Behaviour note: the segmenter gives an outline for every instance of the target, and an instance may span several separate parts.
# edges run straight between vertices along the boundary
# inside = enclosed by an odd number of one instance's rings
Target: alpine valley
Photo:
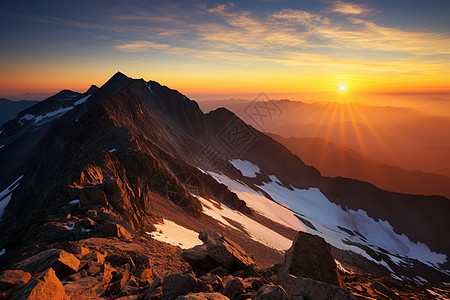
[[[442,196],[420,196],[386,191],[366,182],[340,177],[325,177],[273,138],[248,125],[229,110],[221,107],[204,114],[197,103],[178,92],[156,82],[130,78],[121,73],[117,73],[100,88],[93,86],[84,94],[65,90],[24,110],[0,128],[0,298],[21,299],[394,299],[447,299],[450,295],[450,234],[450,200]]]

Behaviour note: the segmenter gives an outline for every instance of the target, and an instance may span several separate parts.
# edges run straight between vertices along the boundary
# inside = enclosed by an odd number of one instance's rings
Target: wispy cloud
[[[150,50],[154,49],[158,50],[165,49],[170,49],[171,47],[170,45],[166,44],[161,44],[150,41],[135,41],[131,42],[117,45],[115,47],[116,50],[127,52],[141,52]]]
[[[368,6],[364,4],[359,4],[350,2],[340,1],[334,1],[330,11],[342,14],[356,15],[365,14],[373,12],[373,9],[372,9]]]

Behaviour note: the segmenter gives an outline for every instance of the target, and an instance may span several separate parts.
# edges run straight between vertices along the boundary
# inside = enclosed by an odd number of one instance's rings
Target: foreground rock
[[[305,278],[288,275],[280,283],[287,293],[291,298],[302,297],[305,299],[321,299],[336,300],[355,299],[352,294],[338,287],[321,282]]]
[[[279,284],[282,286],[290,297],[302,297],[306,299],[353,299],[353,296],[342,288],[343,284],[337,269],[330,247],[323,238],[303,232],[299,232],[291,247],[286,253],[284,262],[279,270],[278,279]]]
[[[229,298],[225,296],[220,293],[191,293],[189,294],[184,296],[180,296],[175,300],[229,300]]]
[[[69,299],[65,293],[64,287],[60,281],[57,277],[54,270],[51,268],[46,271],[42,273],[28,284],[16,293],[9,299],[14,300],[24,299],[33,300],[42,300],[46,299],[61,300]]]
[[[330,245],[321,237],[303,232],[299,232],[291,247],[286,253],[285,260],[279,271],[279,277],[281,281],[285,280],[289,274],[295,276],[309,278],[314,280],[323,282],[340,287],[344,287],[341,279],[332,254]]]
[[[219,266],[221,266],[231,272],[244,271],[246,276],[257,276],[261,272],[254,262],[245,252],[241,247],[225,237],[221,236],[216,233],[209,234],[202,232],[198,236],[205,244],[183,251],[183,257],[191,266],[196,273],[201,275],[208,272]]]
[[[271,284],[266,284],[259,289],[257,294],[255,298],[255,300],[276,300],[274,299],[281,300],[289,300],[289,297],[285,290],[280,286]]]
[[[26,260],[19,263],[16,267],[17,269],[34,274],[41,272],[51,267],[59,278],[63,278],[78,271],[80,265],[80,261],[72,254],[60,249],[50,249],[39,253],[33,256]]]
[[[30,273],[22,271],[23,270],[6,270],[0,274],[0,290],[5,290],[13,286],[27,283],[31,278],[32,277]]]

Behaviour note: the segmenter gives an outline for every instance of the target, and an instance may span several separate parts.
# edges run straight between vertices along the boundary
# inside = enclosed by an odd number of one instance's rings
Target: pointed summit
[[[93,94],[95,92],[99,89],[96,85],[91,85],[89,89],[84,93],[87,94]]]

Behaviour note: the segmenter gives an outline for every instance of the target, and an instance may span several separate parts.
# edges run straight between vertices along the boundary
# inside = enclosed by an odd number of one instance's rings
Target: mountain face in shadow
[[[24,101],[26,100],[18,101],[13,101],[6,99],[0,99],[0,126],[1,126],[9,120],[15,118],[19,112],[37,103],[39,101]]]

